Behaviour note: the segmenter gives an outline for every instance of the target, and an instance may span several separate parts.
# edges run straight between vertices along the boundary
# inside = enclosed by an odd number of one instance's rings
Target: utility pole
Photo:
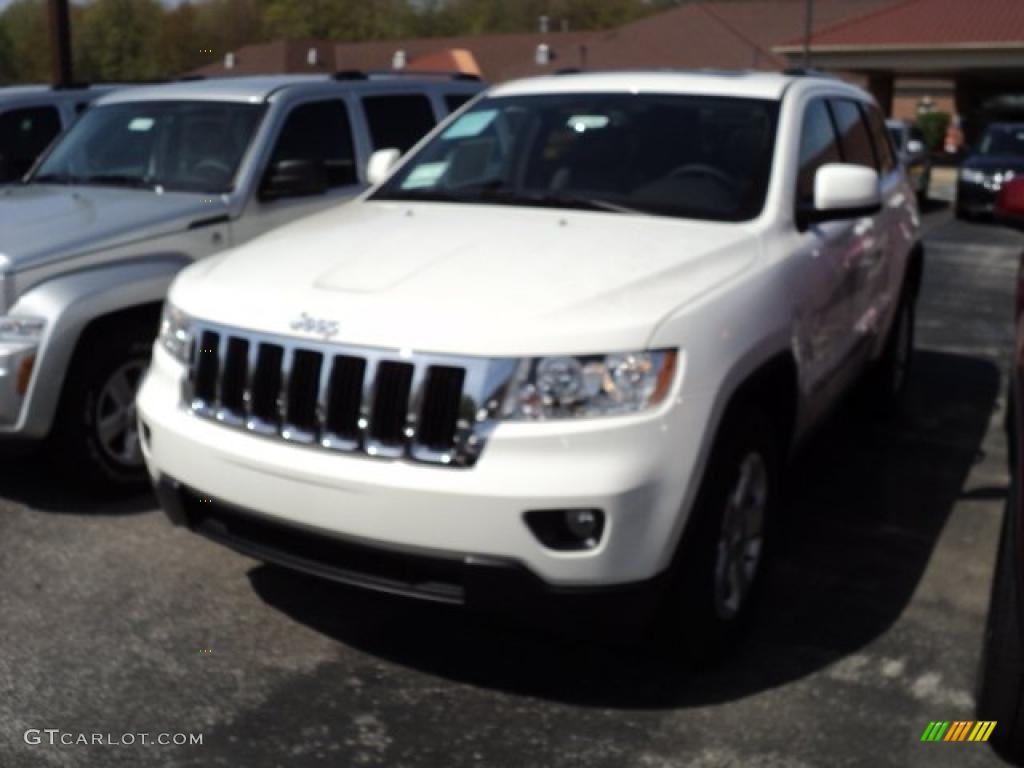
[[[813,23],[813,0],[806,0],[805,11],[805,23],[803,53],[803,66],[810,69],[811,63],[811,42]]]
[[[52,75],[53,85],[59,87],[65,87],[73,84],[71,50],[69,3],[68,0],[49,0],[50,37],[52,60]]]

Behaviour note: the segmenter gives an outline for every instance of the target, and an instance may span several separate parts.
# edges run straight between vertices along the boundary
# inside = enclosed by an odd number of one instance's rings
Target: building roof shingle
[[[925,47],[1000,44],[1024,45],[1024,0],[905,0],[864,16],[838,23],[813,35],[812,48]],[[791,40],[788,46],[780,46],[779,50],[797,45],[799,41]]]

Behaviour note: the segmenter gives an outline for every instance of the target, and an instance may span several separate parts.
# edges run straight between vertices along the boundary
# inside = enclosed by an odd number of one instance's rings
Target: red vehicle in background
[[[990,739],[999,751],[1016,765],[1024,765],[1024,486],[1024,366],[1024,253],[1018,271],[1017,296],[1015,313],[1016,335],[1015,353],[1010,373],[1007,421],[1011,485],[997,560],[987,627],[978,706],[978,719],[998,721]],[[1003,186],[996,204],[996,218],[1003,223],[1024,231],[1024,176]]]

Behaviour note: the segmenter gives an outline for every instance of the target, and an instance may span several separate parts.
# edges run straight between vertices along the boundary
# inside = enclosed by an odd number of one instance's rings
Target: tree
[[[98,0],[87,7],[79,33],[81,44],[88,54],[83,64],[83,76],[93,80],[110,81],[140,79],[154,79],[164,74],[159,57],[160,30],[164,19],[164,9],[157,0]]]
[[[49,79],[51,64],[47,12],[44,0],[15,0],[0,16],[8,42],[8,54],[11,59],[12,80],[19,82],[44,82]]]
[[[0,16],[0,84],[10,83],[15,81],[17,75],[14,61],[13,44],[8,34],[6,25],[2,16]]]

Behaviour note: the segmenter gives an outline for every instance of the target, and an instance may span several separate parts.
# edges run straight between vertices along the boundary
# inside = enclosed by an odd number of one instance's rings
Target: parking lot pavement
[[[780,549],[768,575],[766,599],[747,640],[727,660],[688,673],[666,661],[449,610],[364,594],[257,563],[169,526],[147,497],[101,506],[60,489],[42,460],[5,460],[0,484],[0,766],[246,766],[462,766],[648,768],[712,766],[981,766],[1001,764],[986,744],[921,744],[929,720],[973,720],[973,695],[997,537],[1007,489],[1002,421],[1018,237],[993,227],[952,222],[947,208],[935,203],[927,216],[929,251],[917,328],[919,345],[907,414],[895,423],[873,422],[851,408],[823,431],[797,465]],[[204,743],[192,746],[28,745],[22,734],[30,728],[103,735],[201,733]]]

